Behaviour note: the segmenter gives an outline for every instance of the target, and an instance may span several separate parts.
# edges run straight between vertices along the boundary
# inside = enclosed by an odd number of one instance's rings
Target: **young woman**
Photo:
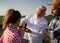
[[[19,24],[21,17],[21,15],[19,11],[13,9],[9,9],[7,12],[7,13],[4,18],[3,23],[3,29],[5,29],[0,39],[0,43],[23,43],[21,41],[21,37],[19,35],[18,29],[17,28]]]

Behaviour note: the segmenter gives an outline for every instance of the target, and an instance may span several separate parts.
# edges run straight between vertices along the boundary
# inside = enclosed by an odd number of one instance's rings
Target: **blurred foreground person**
[[[7,12],[7,14],[5,16],[3,20],[3,24],[1,25],[3,25],[3,29],[5,29],[0,39],[0,43],[22,43],[21,40],[20,36],[19,35],[17,27],[19,26],[20,18],[21,20],[21,15],[19,11],[13,9],[9,9]]]

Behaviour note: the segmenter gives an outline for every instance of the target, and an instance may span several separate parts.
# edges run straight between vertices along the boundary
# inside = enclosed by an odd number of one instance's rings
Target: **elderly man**
[[[25,17],[22,21],[25,21],[23,22],[27,23],[27,28],[29,29],[26,29],[26,31],[24,35],[24,38],[29,40],[29,43],[42,43],[43,36],[46,28],[47,28],[48,23],[46,19],[44,17],[46,11],[46,7],[42,5],[40,6],[36,9],[36,10],[35,14],[30,15]]]
[[[49,31],[48,34],[50,31],[50,37],[51,41],[50,39],[51,43],[59,43],[60,37],[60,0],[53,0],[52,3],[53,4],[49,4],[51,8],[51,13],[53,14],[54,18],[50,23],[49,26]]]

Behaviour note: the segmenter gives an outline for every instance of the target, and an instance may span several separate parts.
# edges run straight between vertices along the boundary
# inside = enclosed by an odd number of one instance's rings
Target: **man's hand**
[[[31,30],[30,29],[26,29],[26,32],[31,33]]]

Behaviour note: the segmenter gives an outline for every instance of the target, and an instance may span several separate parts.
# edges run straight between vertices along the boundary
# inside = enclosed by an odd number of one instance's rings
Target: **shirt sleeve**
[[[22,23],[23,20],[26,24],[27,23],[29,19],[32,15],[27,15],[26,17],[21,20]]]
[[[32,34],[33,34],[38,37],[42,36],[44,34],[45,30],[47,27],[48,23],[44,24],[41,24],[39,32],[33,32],[32,30]]]

